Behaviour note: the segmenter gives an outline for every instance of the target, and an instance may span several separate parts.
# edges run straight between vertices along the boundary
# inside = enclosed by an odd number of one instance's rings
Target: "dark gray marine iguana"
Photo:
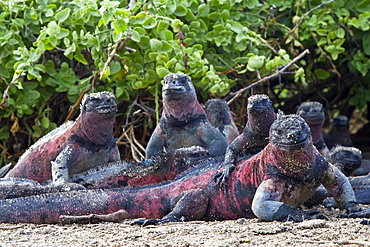
[[[315,146],[324,157],[327,157],[329,153],[329,150],[324,140],[322,130],[324,123],[325,119],[325,115],[323,105],[318,102],[315,101],[311,102],[305,102],[300,105],[297,110],[296,114],[301,116],[306,122],[310,126],[312,137],[313,142]]]
[[[240,134],[236,126],[230,109],[225,100],[219,99],[209,99],[205,104],[205,109],[207,117],[211,124],[213,126],[221,132],[226,139],[228,145]]]
[[[5,178],[23,178],[33,180],[41,183],[51,179],[54,184],[64,184],[70,182],[69,176],[109,162],[120,160],[119,152],[113,134],[113,126],[115,119],[117,107],[114,95],[108,92],[91,93],[84,96],[80,109],[80,114],[76,121],[69,121],[40,139],[25,152],[20,158],[14,168],[9,171]]]
[[[343,146],[347,146],[352,147],[354,146],[350,135],[349,128],[349,121],[347,116],[343,115],[339,115],[333,119],[332,125],[331,129],[328,134],[329,138],[327,141],[328,148],[330,149],[338,145]]]
[[[251,158],[239,162],[234,171],[230,175],[229,185],[225,190],[216,184],[213,177],[223,169],[222,164],[223,159],[217,158],[210,158],[198,166],[192,168],[174,180],[160,184],[138,187],[121,188],[105,190],[85,190],[47,194],[14,199],[0,200],[0,223],[19,223],[24,222],[35,223],[80,222],[100,220],[118,221],[125,219],[145,218],[150,220],[137,222],[145,224],[154,224],[160,222],[188,220],[219,220],[257,217],[266,221],[284,221],[288,220],[299,221],[316,218],[325,218],[326,216],[316,211],[307,212],[297,209],[315,190],[322,183],[329,189],[336,199],[339,206],[345,209],[350,213],[360,210],[356,203],[353,191],[347,179],[337,168],[326,162],[313,145],[309,128],[302,118],[296,115],[281,116],[272,124],[270,132],[270,142],[263,150]]]
[[[275,121],[276,115],[271,100],[267,95],[261,94],[249,96],[248,101],[247,110],[248,118],[247,123],[242,133],[227,147],[224,161],[225,169],[222,174],[217,175],[217,183],[225,183],[226,178],[228,178],[230,173],[235,167],[238,156],[242,151],[244,152],[243,156],[246,156],[255,154],[262,150],[269,142],[268,138],[271,124]]]
[[[227,145],[225,137],[214,127],[210,123],[207,118],[205,111],[199,103],[196,94],[194,87],[189,77],[182,73],[169,73],[164,79],[164,84],[162,89],[163,105],[163,109],[161,118],[159,122],[151,136],[146,148],[146,158],[148,159],[164,149],[172,149],[185,148],[193,146],[198,146],[204,148],[210,156],[224,155]]]

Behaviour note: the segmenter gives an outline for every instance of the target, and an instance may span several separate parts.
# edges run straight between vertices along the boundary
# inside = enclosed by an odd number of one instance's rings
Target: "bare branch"
[[[10,87],[15,84],[18,79],[22,76],[22,73],[19,73],[17,76],[16,73],[13,77],[12,81],[9,83],[3,94],[3,98],[0,104],[0,108],[2,109],[6,108],[4,107],[6,99],[7,98],[11,97],[9,95],[9,93]]]
[[[244,92],[253,87],[261,83],[265,82],[282,74],[283,74],[286,69],[287,69],[304,56],[309,53],[309,50],[307,49],[300,54],[296,57],[290,62],[284,66],[279,70],[275,73],[269,76],[263,78],[236,92],[236,93],[231,100],[230,100],[226,103],[230,104],[243,94]]]

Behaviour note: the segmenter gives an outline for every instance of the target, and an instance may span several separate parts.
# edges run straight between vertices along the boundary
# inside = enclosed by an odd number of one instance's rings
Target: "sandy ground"
[[[334,209],[329,210],[318,208],[330,217],[329,221],[321,220],[310,220],[299,223],[287,222],[263,222],[257,219],[243,219],[212,222],[195,221],[191,222],[173,223],[142,227],[129,225],[133,221],[129,220],[119,223],[107,223],[80,225],[76,224],[69,225],[23,224],[0,224],[0,246],[107,246],[111,247],[136,246],[150,247],[154,246],[169,247],[181,246],[185,247],[196,246],[310,246],[370,246],[370,226],[360,224],[361,219],[338,219],[333,216],[340,212]]]

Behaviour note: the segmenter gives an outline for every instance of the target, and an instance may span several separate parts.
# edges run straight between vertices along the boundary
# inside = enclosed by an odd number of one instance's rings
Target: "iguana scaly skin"
[[[329,137],[329,139],[327,142],[329,148],[332,148],[337,145],[353,147],[354,146],[352,140],[350,136],[349,127],[349,121],[347,116],[343,115],[339,115],[333,119],[332,126],[330,132],[328,133]]]
[[[354,147],[340,146],[335,146],[330,150],[329,155],[327,158],[329,162],[336,166],[344,175],[349,176],[358,168],[361,166],[362,156],[362,151]]]
[[[296,114],[301,116],[306,122],[310,126],[312,138],[314,144],[321,154],[326,158],[329,154],[329,150],[325,142],[322,134],[322,130],[324,123],[325,119],[325,115],[323,105],[318,102],[315,101],[311,102],[305,102],[301,104],[297,110]]]
[[[225,100],[219,99],[211,99],[206,102],[205,106],[205,110],[207,115],[207,117],[211,124],[213,126],[220,131],[227,141],[227,144],[229,144],[240,134],[236,126],[231,112]]]
[[[169,150],[153,157],[152,159],[136,163],[132,162],[118,161],[105,164],[71,176],[70,181],[79,186],[71,186],[71,184],[62,184],[58,185],[52,184],[42,185],[35,181],[24,179],[18,179],[14,178],[6,179],[0,179],[0,199],[5,199],[23,197],[33,195],[38,195],[48,193],[53,193],[87,188],[90,189],[106,189],[131,186],[137,186],[158,183],[169,180],[173,180],[176,176],[192,167],[196,165],[207,157],[207,152],[202,148],[193,146],[185,149]]]
[[[130,218],[140,218],[153,219],[148,223],[185,220],[217,220],[258,217],[267,221],[278,220],[282,221],[287,220],[301,221],[305,219],[326,217],[321,214],[314,214],[297,209],[315,190],[321,183],[325,185],[335,197],[339,205],[351,212],[359,210],[351,187],[345,176],[336,168],[325,161],[312,144],[309,128],[301,117],[294,115],[280,116],[271,127],[270,142],[262,151],[251,158],[238,163],[235,170],[231,174],[227,189],[221,189],[214,181],[213,176],[219,172],[222,165],[222,159],[212,158],[186,172],[175,180],[162,184],[141,187],[123,188],[108,190],[88,190],[57,193],[4,200],[0,200],[0,222],[18,223],[22,222],[37,223],[55,223],[60,221],[69,222],[97,218],[100,214],[102,219],[119,220]]]
[[[271,101],[267,95],[257,94],[258,95],[253,95],[248,98],[248,102],[247,109],[248,118],[247,123],[242,133],[227,147],[225,157],[225,169],[223,173],[219,175],[217,179],[218,183],[225,183],[225,179],[229,177],[229,173],[234,169],[237,158],[239,153],[243,151],[248,155],[257,153],[263,149],[269,142],[268,137],[271,124],[275,121],[276,115]]]
[[[21,157],[15,166],[6,176],[6,178],[25,178],[39,182],[44,182],[51,179],[56,184],[61,184],[69,182],[69,177],[74,174],[79,173],[83,171],[109,162],[120,160],[119,152],[113,136],[113,126],[117,109],[114,95],[108,92],[102,92],[98,93],[94,93],[84,96],[81,106],[81,111],[79,116],[75,122],[71,121],[61,126],[42,138],[29,148]]]
[[[347,177],[354,191],[357,202],[363,204],[370,204],[370,175],[365,176],[349,176],[356,169],[361,165],[362,155],[361,151],[359,149],[352,147],[337,146],[330,150],[328,158],[326,157],[327,161],[332,164],[336,167]],[[319,204],[323,204],[328,207],[337,207],[336,203],[333,198],[327,198],[331,196],[329,192],[322,186],[320,186],[317,191],[313,194],[309,200],[305,202],[305,205],[309,207],[314,206]]]
[[[152,159],[143,161],[138,163],[132,162],[129,163],[121,161],[115,162],[89,170],[79,174],[76,174],[71,178],[74,182],[82,184],[89,188],[111,188],[131,186],[137,186],[158,183],[168,180],[173,180],[176,176],[207,158],[207,153],[204,149],[194,146],[187,148],[182,148],[174,150],[168,150],[158,155],[153,156]]]
[[[164,85],[162,89],[163,101],[163,107],[162,116],[159,123],[156,127],[148,143],[146,150],[146,158],[150,158],[164,149],[172,149],[185,148],[193,146],[198,146],[207,150],[210,156],[224,155],[227,145],[225,137],[215,128],[210,124],[204,110],[198,101],[194,87],[190,79],[187,75],[180,73],[171,73],[164,78]]]

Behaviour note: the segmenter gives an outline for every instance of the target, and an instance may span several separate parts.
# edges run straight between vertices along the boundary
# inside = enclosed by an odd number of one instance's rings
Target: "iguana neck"
[[[171,119],[171,116],[178,121],[185,122],[192,118],[194,118],[200,115],[206,115],[205,111],[199,103],[196,98],[194,99],[186,97],[183,98],[185,99],[179,100],[164,101],[163,110],[162,115],[166,117],[167,119]]]
[[[322,131],[323,123],[319,124],[313,124],[308,123],[311,131],[312,141],[315,144],[323,140]]]
[[[249,114],[248,117],[247,124],[251,130],[256,131],[267,131],[268,134],[271,125],[275,120],[276,119],[276,115],[274,111],[267,111],[269,112],[264,112],[257,115],[255,115]]]
[[[112,140],[113,132],[113,125],[115,121],[115,118],[96,113],[85,113],[80,116],[76,121],[76,125],[79,130],[76,134],[81,136],[83,138],[87,139],[93,143],[97,145],[104,145],[108,143]]]
[[[272,165],[277,167],[281,173],[288,176],[293,178],[296,177],[301,177],[305,175],[307,171],[311,168],[315,158],[315,154],[317,154],[317,150],[311,145],[307,145],[306,148],[297,150],[286,150],[276,145],[269,143],[266,149],[267,153],[269,154]]]

